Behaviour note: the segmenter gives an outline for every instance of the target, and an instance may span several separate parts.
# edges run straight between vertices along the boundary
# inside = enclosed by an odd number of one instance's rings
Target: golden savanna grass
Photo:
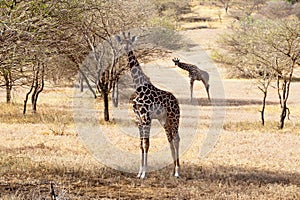
[[[267,121],[267,127],[261,127],[258,120],[250,121],[244,120],[235,116],[237,112],[242,116],[252,112],[255,114],[260,105],[251,105],[253,101],[249,101],[249,106],[240,105],[231,106],[226,114],[226,119],[217,144],[211,153],[205,158],[199,158],[199,149],[202,144],[205,134],[201,133],[197,135],[193,144],[181,157],[182,175],[180,179],[176,179],[171,176],[172,166],[168,166],[163,169],[149,173],[148,179],[144,180],[136,179],[134,174],[114,170],[104,166],[95,159],[86,148],[77,134],[74,123],[70,96],[65,96],[58,108],[53,103],[57,97],[58,92],[49,92],[44,94],[47,101],[41,104],[36,115],[29,113],[24,117],[21,111],[22,105],[1,103],[2,112],[0,116],[1,122],[1,143],[0,147],[1,179],[0,191],[2,199],[50,199],[50,183],[54,183],[54,187],[58,196],[63,199],[98,199],[102,198],[113,199],[249,199],[296,199],[300,197],[299,188],[299,144],[298,123],[292,124],[287,121],[287,128],[282,131],[275,129],[276,121]],[[206,132],[210,126],[209,106],[199,106],[199,117],[204,120],[198,126],[199,132]],[[118,128],[119,119],[115,116],[112,122],[106,124],[99,118],[102,127],[111,129]],[[138,151],[138,140],[137,144],[132,141],[130,151]],[[95,100],[101,116],[102,112],[102,102]],[[151,149],[156,149],[159,141],[152,140]],[[231,80],[229,84],[225,81],[223,87],[228,88],[233,87]],[[132,126],[136,123],[124,121],[126,126]],[[248,84],[244,81],[237,80],[236,84]],[[201,85],[196,83],[196,90],[202,90]],[[65,88],[64,92],[69,93],[72,89]],[[121,143],[121,148],[126,148],[126,143]],[[184,137],[184,126],[180,135]],[[299,107],[298,103],[292,105]],[[53,131],[53,129],[60,130],[64,131]]]

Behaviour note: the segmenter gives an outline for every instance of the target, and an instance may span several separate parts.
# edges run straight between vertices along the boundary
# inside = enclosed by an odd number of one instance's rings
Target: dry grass
[[[199,134],[190,148],[183,155],[181,160],[182,166],[182,176],[178,180],[171,176],[172,166],[168,166],[160,170],[149,173],[148,179],[144,180],[135,179],[135,174],[126,173],[108,168],[99,163],[89,152],[82,143],[81,139],[77,137],[72,118],[72,111],[67,103],[56,109],[50,104],[52,98],[48,98],[49,102],[40,106],[40,113],[36,115],[29,114],[25,118],[20,111],[21,105],[17,104],[12,105],[0,104],[3,109],[1,117],[1,136],[0,155],[0,189],[1,199],[50,199],[50,184],[54,182],[54,189],[60,199],[197,199],[295,199],[300,198],[300,169],[299,150],[296,150],[299,145],[298,123],[293,126],[287,123],[287,129],[281,132],[271,126],[276,122],[264,127],[259,127],[259,122],[244,121],[240,122],[231,122],[226,120],[223,131],[215,148],[207,158],[199,158],[199,148],[203,140],[203,134]],[[122,122],[126,126],[133,126],[134,122],[120,121],[116,117],[111,123],[99,122],[104,128],[117,130]],[[205,112],[200,112],[200,118],[204,120],[198,127],[201,133],[208,129],[210,116]],[[69,126],[59,134],[54,134],[51,128],[57,126],[56,130],[65,123]],[[158,148],[159,140],[152,139],[151,150]],[[130,145],[132,151],[138,151],[138,142]],[[246,107],[239,107],[240,112],[248,112],[253,109]],[[111,134],[111,142],[119,135]],[[126,148],[126,144],[120,142],[121,148]],[[54,98],[53,92],[47,93]],[[67,96],[64,102],[70,102]],[[210,108],[203,106],[201,110]],[[183,132],[180,137],[185,137]]]
[[[39,109],[38,113],[34,114],[30,112],[30,109],[24,116],[22,112],[23,106],[24,105],[18,104],[14,104],[0,103],[0,108],[2,111],[0,115],[0,121],[3,123],[8,123],[12,124],[16,123],[20,124],[24,123],[25,124],[29,123],[33,124],[46,123],[56,123],[60,122],[64,123],[68,125],[73,123],[73,120],[72,111],[67,109],[59,109],[54,107],[54,105],[47,105],[45,104],[39,105]]]
[[[254,131],[258,131],[262,133],[264,133],[285,134],[286,133],[299,135],[300,133],[300,123],[296,122],[286,121],[284,129],[279,129],[279,122],[277,121],[267,121],[265,125],[263,126],[260,121],[253,122],[249,121],[241,121],[239,122],[228,122],[223,125],[224,130],[234,132]]]
[[[169,175],[170,167],[156,172],[150,173],[148,179],[144,180],[138,180],[133,175],[119,172],[103,167],[94,166],[90,169],[78,168],[71,166],[63,166],[46,164],[34,162],[27,158],[18,158],[12,156],[1,157],[0,162],[3,167],[1,170],[1,189],[2,199],[49,199],[50,187],[51,182],[55,184],[55,190],[60,199],[98,199],[102,198],[115,199],[253,199],[297,199],[300,197],[299,188],[299,175],[293,173],[289,173],[277,171],[260,170],[253,168],[248,168],[232,166],[224,166],[214,165],[213,167],[200,165],[184,165],[184,170],[180,179],[175,179]]]
[[[201,5],[196,1],[194,1],[192,5],[192,12],[184,15],[182,17],[182,28],[187,30],[204,29],[211,29],[224,28],[228,22],[232,20],[225,12],[226,11],[222,8],[217,7],[213,6],[207,6]]]

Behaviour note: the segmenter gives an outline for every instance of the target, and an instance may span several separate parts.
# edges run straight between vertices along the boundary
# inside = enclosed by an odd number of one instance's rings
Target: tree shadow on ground
[[[99,162],[99,166],[88,170],[81,168],[76,169],[71,165],[60,166],[44,165],[29,165],[35,168],[12,169],[9,173],[2,174],[2,181],[0,181],[0,191],[2,195],[17,195],[22,198],[27,199],[38,194],[37,197],[49,199],[50,189],[50,183],[54,183],[54,189],[59,198],[76,199],[104,198],[123,199],[195,199],[204,196],[208,199],[212,199],[221,194],[241,194],[249,197],[253,197],[253,191],[262,191],[267,194],[274,194],[279,187],[285,188],[293,186],[297,190],[300,186],[300,174],[284,171],[273,171],[266,169],[260,169],[248,167],[226,166],[221,165],[205,166],[182,163],[181,178],[176,178],[171,175],[172,169],[171,165],[160,170],[149,173],[147,179],[143,180],[136,178],[136,174],[122,172],[106,167],[102,167]]]
[[[208,168],[197,165],[186,165],[188,166],[183,166],[182,170],[183,172],[181,176],[187,180],[201,180],[215,182],[222,182],[226,184],[251,185],[255,185],[259,187],[266,185],[272,184],[285,185],[295,185],[300,186],[300,173],[295,173],[283,171],[273,171],[261,169],[249,168],[245,168],[234,166],[227,166],[217,165],[212,168]]]
[[[257,100],[253,99],[246,100],[240,99],[211,99],[211,101],[210,101],[206,98],[194,98],[191,102],[191,99],[189,98],[178,98],[179,103],[182,104],[197,106],[222,106],[231,107],[238,106],[257,105],[262,105],[262,101]],[[267,101],[266,104],[269,105],[274,105],[278,103],[271,101]]]

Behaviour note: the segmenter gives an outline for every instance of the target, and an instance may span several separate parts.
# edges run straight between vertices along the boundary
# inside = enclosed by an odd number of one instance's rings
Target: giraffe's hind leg
[[[210,86],[208,83],[209,82],[207,82],[202,79],[202,82],[205,87],[207,94],[209,102],[210,100],[211,102],[209,90]]]
[[[165,127],[166,132],[170,146],[172,156],[174,165],[173,174],[174,176],[178,178],[180,175],[180,170],[179,153],[179,146],[180,138],[178,134],[178,128],[168,129],[168,127]]]
[[[172,138],[174,139],[170,142],[170,146],[173,159],[174,165],[173,174],[175,177],[179,177],[180,176],[180,172],[179,155],[179,141],[180,141],[179,137],[175,137],[177,138]]]

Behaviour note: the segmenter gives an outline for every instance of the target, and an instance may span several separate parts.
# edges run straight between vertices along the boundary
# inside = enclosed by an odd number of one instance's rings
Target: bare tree
[[[43,59],[48,58],[58,53],[55,46],[61,44],[56,39],[57,33],[61,31],[57,25],[57,21],[53,14],[54,8],[56,4],[50,1],[34,1],[30,0],[24,1],[7,1],[5,0],[0,2],[1,6],[1,14],[2,18],[0,23],[1,57],[0,55],[1,63],[0,74],[4,79],[0,78],[0,82],[3,81],[7,91],[7,101],[10,102],[10,92],[13,86],[32,86],[31,75],[34,74],[39,67],[31,68],[38,63],[45,63]],[[37,99],[38,95],[41,92],[39,88],[35,93],[36,95],[33,99]],[[42,67],[40,74],[44,74],[46,70]],[[36,100],[34,102],[33,110],[36,111]]]
[[[89,43],[92,49],[92,51],[85,62],[81,68],[81,71],[87,76],[88,80],[92,82],[96,87],[97,90],[101,95],[104,101],[104,117],[105,121],[109,121],[109,95],[111,91],[118,83],[118,81],[123,72],[127,69],[127,65],[120,62],[118,55],[117,48],[113,43],[110,37],[102,43],[95,47],[95,43],[88,38]]]
[[[0,4],[1,7],[0,12],[1,17],[0,26],[0,62],[1,66],[0,69],[0,87],[5,87],[6,91],[6,102],[10,103],[11,99],[11,93],[13,86],[18,85],[17,81],[21,79],[23,75],[23,71],[20,66],[20,62],[21,58],[20,54],[24,53],[24,48],[22,48],[21,41],[29,36],[23,34],[22,27],[18,26],[19,22],[19,18],[14,16],[19,14],[22,12],[18,8],[18,1],[1,1]]]
[[[292,21],[287,21],[280,23],[278,32],[274,33],[274,37],[268,42],[276,52],[275,56],[275,69],[278,74],[277,79],[277,86],[278,92],[281,108],[280,123],[279,127],[282,129],[284,127],[284,123],[287,116],[290,111],[287,105],[288,98],[290,94],[290,85],[292,81],[293,77],[293,73],[295,68],[300,66],[300,26],[298,20]],[[275,39],[282,38],[279,44],[278,40]]]
[[[222,5],[224,8],[226,13],[228,13],[228,8],[229,10],[230,4],[234,1],[230,0],[219,0],[219,1]]]
[[[294,67],[299,66],[300,48],[300,27],[297,19],[288,20],[287,18],[282,20],[264,20],[258,21],[246,20],[237,25],[232,28],[232,33],[225,36],[223,43],[228,51],[227,60],[235,67],[236,71],[243,72],[244,76],[250,78],[255,78],[259,83],[258,87],[263,93],[263,105],[261,113],[262,123],[264,125],[264,112],[268,88],[272,80],[277,80],[278,93],[282,110],[280,117],[280,128],[284,128],[284,121],[289,110],[287,104],[290,90],[289,90],[293,75]]]
[[[153,5],[154,1],[141,1],[137,0],[121,1],[87,0],[83,2],[78,0],[70,1],[50,1],[38,0],[14,1],[4,0],[0,1],[2,18],[0,24],[0,45],[1,49],[0,62],[1,66],[0,71],[0,87],[5,87],[7,91],[7,102],[11,99],[10,92],[13,86],[22,85],[28,87],[29,91],[25,98],[26,104],[30,94],[39,94],[43,84],[42,80],[49,80],[56,84],[62,81],[61,75],[66,80],[71,80],[73,75],[79,72],[82,80],[87,84],[94,97],[96,97],[96,91],[102,94],[105,103],[105,120],[109,120],[108,109],[108,96],[113,88],[117,89],[118,82],[120,74],[126,69],[126,65],[119,64],[119,59],[110,40],[112,36],[125,30],[140,27],[145,27],[150,24],[153,24],[152,18],[158,14]],[[97,56],[105,55],[108,59],[93,58],[97,66],[95,69],[84,62],[91,52]],[[98,51],[99,45],[104,44],[109,44],[105,50]]]
[[[272,1],[268,2],[263,6],[259,12],[261,15],[269,19],[282,19],[287,17],[292,14],[293,14],[293,6],[289,3],[285,1],[281,0],[283,1]]]
[[[118,50],[112,39],[113,35],[127,29],[146,25],[139,22],[143,19],[145,23],[152,13],[148,11],[148,4],[142,4],[132,0],[130,3],[135,5],[135,7],[126,2],[110,2],[105,5],[107,9],[103,8],[99,10],[99,6],[95,5],[91,7],[94,11],[93,15],[84,22],[81,27],[81,31],[91,53],[89,55],[88,60],[84,62],[83,66],[80,68],[87,78],[86,81],[93,83],[100,94],[104,101],[104,117],[105,121],[109,121],[109,99],[108,97],[111,92],[111,90],[117,86],[120,75],[127,69],[126,65],[120,63],[119,54]],[[149,15],[144,15],[148,12]]]

